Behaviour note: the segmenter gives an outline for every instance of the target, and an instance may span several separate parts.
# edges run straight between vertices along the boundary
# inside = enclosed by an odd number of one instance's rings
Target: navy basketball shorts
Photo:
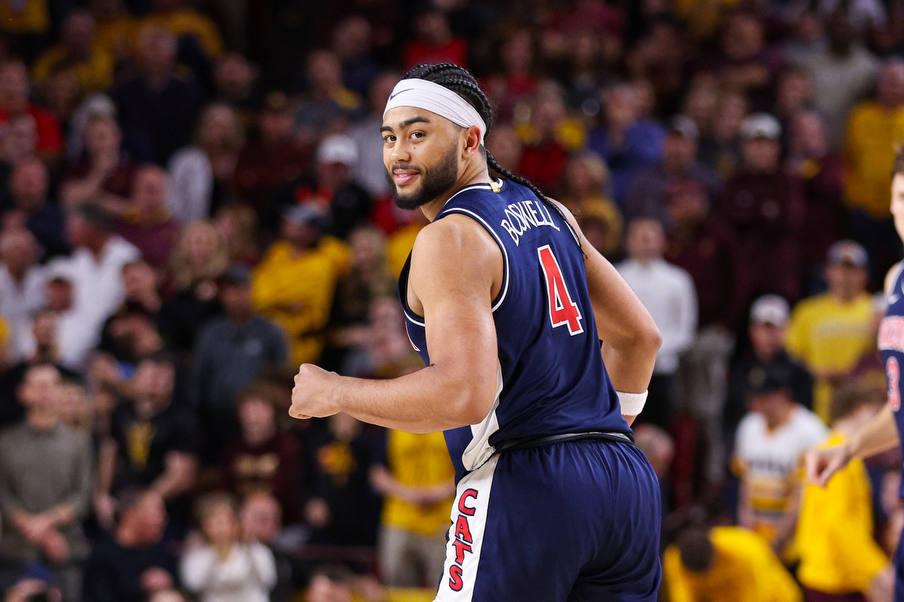
[[[581,440],[507,451],[492,457],[487,463],[461,478],[452,507],[445,562],[436,601],[473,601],[477,602],[656,601],[661,578],[660,557],[661,502],[657,477],[641,451],[632,444],[597,440]]]

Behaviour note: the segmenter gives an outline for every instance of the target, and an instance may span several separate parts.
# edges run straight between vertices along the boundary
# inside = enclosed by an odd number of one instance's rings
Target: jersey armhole
[[[506,248],[504,244],[498,235],[483,218],[471,210],[460,207],[452,207],[442,211],[440,218],[452,213],[456,213],[468,216],[474,220],[484,228],[491,236],[501,251],[503,260],[503,280],[499,292],[493,301],[491,309],[494,312],[502,305],[507,295],[509,286],[510,276],[509,260]]]

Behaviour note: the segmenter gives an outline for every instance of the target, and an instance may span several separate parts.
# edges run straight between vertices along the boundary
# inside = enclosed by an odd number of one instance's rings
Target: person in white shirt
[[[662,345],[657,355],[647,403],[643,416],[644,421],[669,429],[672,420],[674,377],[678,367],[679,355],[690,347],[694,341],[697,323],[697,297],[692,279],[686,271],[663,260],[665,238],[662,226],[658,221],[648,218],[638,218],[631,221],[628,229],[626,244],[629,258],[615,267],[635,292],[652,316],[662,335]]]
[[[124,296],[122,277],[122,266],[140,259],[141,255],[137,248],[120,237],[111,233],[111,219],[107,212],[95,205],[83,204],[74,208],[67,218],[67,233],[74,250],[71,256],[53,261],[47,268],[67,277],[73,287],[73,303],[71,311],[83,338],[75,346],[89,350],[97,344],[104,321],[122,304]],[[67,365],[78,369],[86,357],[82,354],[67,360]]]
[[[827,428],[817,416],[793,400],[791,390],[793,375],[788,365],[774,364],[752,369],[748,376],[748,403],[751,410],[741,421],[736,436],[734,465],[741,482],[738,512],[739,525],[760,533],[778,554],[785,550],[795,531],[805,451],[823,441],[827,435]]]
[[[9,361],[16,362],[24,358],[26,354],[26,342],[29,336],[33,315],[45,305],[45,273],[42,267],[36,264],[38,249],[34,236],[25,228],[5,231],[0,239],[0,313],[9,325],[10,330]]]
[[[230,495],[219,493],[212,493],[201,499],[198,505],[198,514],[205,543],[191,547],[182,558],[180,569],[182,581],[187,590],[197,595],[200,602],[268,602],[268,591],[276,584],[276,568],[273,555],[267,547],[257,542],[242,542],[240,524],[235,504]]]

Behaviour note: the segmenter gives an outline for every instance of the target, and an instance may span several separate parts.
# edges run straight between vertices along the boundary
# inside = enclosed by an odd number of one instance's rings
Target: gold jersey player
[[[904,268],[900,262],[889,271],[885,281],[887,309],[879,329],[878,344],[885,367],[887,384],[887,403],[874,419],[855,432],[843,443],[838,446],[811,451],[807,457],[808,479],[824,486],[837,471],[844,467],[853,458],[864,458],[898,446],[904,429],[904,413],[901,406],[904,384],[902,380],[904,365]],[[904,602],[904,546],[899,542],[894,563],[894,570],[880,573],[871,586],[875,599],[886,599],[883,590],[893,591],[894,602]],[[898,235],[904,241],[904,151],[899,150],[895,158],[891,190],[890,208]],[[904,484],[900,495],[904,496]]]
[[[369,423],[414,432],[443,431],[456,472],[457,492],[452,509],[445,564],[436,599],[489,601],[656,600],[660,579],[659,549],[660,505],[657,478],[641,452],[633,444],[629,424],[642,408],[661,336],[648,313],[616,271],[586,240],[571,215],[530,183],[499,166],[484,145],[493,117],[488,99],[469,72],[451,63],[415,67],[393,88],[382,119],[383,157],[400,208],[420,209],[431,222],[420,233],[399,282],[409,339],[427,367],[394,380],[375,381],[347,378],[304,364],[296,376],[290,413],[298,419],[344,412]]]

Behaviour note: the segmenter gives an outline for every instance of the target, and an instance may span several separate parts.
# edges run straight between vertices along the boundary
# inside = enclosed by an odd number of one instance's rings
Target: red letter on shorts
[[[470,544],[473,540],[471,534],[467,517],[459,515],[456,522],[455,532],[454,536]]]
[[[463,571],[462,567],[456,565],[452,565],[449,570],[449,587],[454,591],[461,591],[463,584],[463,578],[462,580]]]
[[[456,552],[456,562],[459,564],[463,564],[464,560],[464,556],[465,552],[472,552],[472,547],[467,543],[457,539],[453,540],[453,546]]]
[[[466,499],[471,498],[476,499],[478,496],[478,491],[474,489],[468,489],[464,491],[459,499],[458,508],[459,512],[468,516],[474,516],[476,511],[475,508],[466,506],[465,503]]]

